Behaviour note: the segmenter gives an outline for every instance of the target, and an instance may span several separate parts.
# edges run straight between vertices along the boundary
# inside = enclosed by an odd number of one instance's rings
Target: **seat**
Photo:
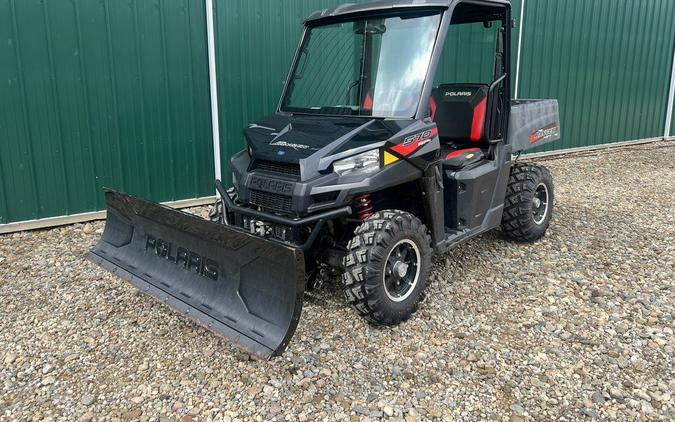
[[[469,166],[479,162],[485,158],[483,151],[479,148],[475,147],[476,148],[449,149],[441,148],[441,151],[444,156],[443,166],[451,169],[456,170]]]
[[[478,162],[485,158],[485,153],[481,148],[487,149],[489,145],[484,132],[487,103],[488,86],[483,84],[442,84],[432,90],[430,101],[430,116],[436,123],[441,143],[441,156],[445,159],[444,166],[454,169],[459,169]]]
[[[436,121],[441,141],[448,143],[463,145],[468,144],[486,144],[486,139],[484,133],[484,129],[487,105],[488,85],[480,84],[442,84],[432,90],[432,95],[435,105],[432,109],[432,119]]]

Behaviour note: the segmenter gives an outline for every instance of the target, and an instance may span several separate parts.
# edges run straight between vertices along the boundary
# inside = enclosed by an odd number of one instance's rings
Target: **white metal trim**
[[[209,79],[211,107],[212,136],[214,160],[214,175],[216,180],[221,180],[221,158],[218,101],[216,61],[215,38],[213,11],[213,0],[205,0],[207,40]],[[217,190],[215,195],[218,196]]]
[[[518,99],[519,80],[520,68],[521,50],[523,29],[524,25],[524,12],[525,8],[526,0],[522,0],[520,14],[519,23],[518,21],[519,30],[517,48],[518,48],[516,60],[515,88],[514,89],[514,99]]]
[[[672,118],[673,108],[675,97],[675,43],[674,41],[673,56],[671,73],[670,86],[667,107],[665,123],[664,132],[664,139],[670,137],[670,131],[672,122]]]
[[[9,233],[20,231],[51,227],[104,219],[106,218],[106,211],[97,211],[61,216],[15,222],[4,224],[0,224],[0,234]],[[216,200],[214,196],[204,197],[166,202],[162,204],[176,208],[184,208],[200,206],[213,203]]]

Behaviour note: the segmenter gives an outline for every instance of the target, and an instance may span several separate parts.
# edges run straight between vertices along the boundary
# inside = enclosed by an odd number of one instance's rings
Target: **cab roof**
[[[304,22],[310,25],[319,21],[351,15],[356,15],[373,12],[384,11],[392,11],[396,9],[427,8],[432,8],[447,9],[456,4],[463,2],[465,0],[378,0],[359,4],[349,3],[313,12]],[[472,4],[482,4],[499,6],[510,5],[510,0],[481,0],[480,3],[469,3]]]

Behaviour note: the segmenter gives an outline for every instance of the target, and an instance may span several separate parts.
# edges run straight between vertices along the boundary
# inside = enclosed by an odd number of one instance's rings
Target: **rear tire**
[[[554,204],[554,191],[552,177],[549,170],[542,166],[520,164],[512,167],[506,194],[501,226],[502,232],[511,239],[518,241],[532,241],[542,238],[549,226]]]
[[[423,296],[431,266],[431,240],[427,229],[421,221],[410,213],[394,210],[376,212],[355,230],[354,236],[348,244],[348,252],[343,261],[345,270],[342,276],[345,296],[348,302],[369,322],[380,325],[396,325],[408,319],[416,310]]]

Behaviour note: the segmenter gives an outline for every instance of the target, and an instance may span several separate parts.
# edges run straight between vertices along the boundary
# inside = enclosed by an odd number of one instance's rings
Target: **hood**
[[[384,142],[413,121],[411,120],[392,120],[374,119],[367,117],[318,116],[274,114],[250,124],[244,132],[248,144],[251,148],[253,158],[292,163],[297,163],[312,156],[322,158],[369,145]]]

